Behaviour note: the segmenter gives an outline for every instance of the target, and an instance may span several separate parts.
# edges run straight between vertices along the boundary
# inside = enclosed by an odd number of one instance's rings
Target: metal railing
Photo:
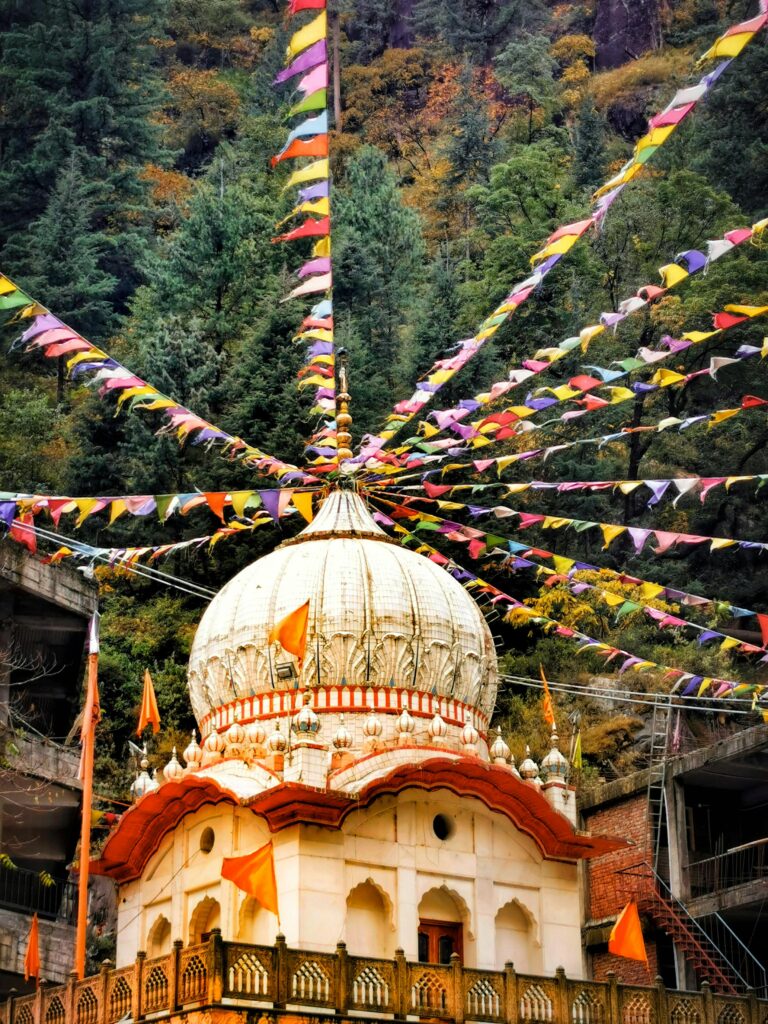
[[[688,864],[688,873],[692,898],[714,894],[726,889],[762,880],[768,879],[768,838],[763,838],[733,848],[721,854],[710,857]]]
[[[41,918],[60,921],[69,924],[74,924],[76,919],[77,887],[73,882],[46,878],[37,871],[20,868],[0,867],[0,907],[29,914],[37,913]]]

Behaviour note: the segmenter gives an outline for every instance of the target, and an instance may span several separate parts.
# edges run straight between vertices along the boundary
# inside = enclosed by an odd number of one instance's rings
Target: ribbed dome
[[[189,684],[192,706],[198,719],[238,698],[296,688],[296,678],[280,678],[276,666],[296,661],[277,644],[269,646],[266,638],[275,623],[309,599],[308,643],[298,686],[398,686],[453,698],[473,706],[489,717],[495,702],[497,683],[496,657],[491,634],[476,603],[452,577],[434,563],[390,540],[372,519],[359,495],[349,491],[335,491],[327,498],[315,519],[301,534],[240,572],[219,592],[203,615],[193,644],[189,664]]]

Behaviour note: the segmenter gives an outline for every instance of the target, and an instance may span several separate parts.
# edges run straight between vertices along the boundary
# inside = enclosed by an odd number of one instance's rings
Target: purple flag
[[[329,196],[329,182],[327,179],[300,190],[298,194],[300,203],[306,202],[320,198],[325,198]]]
[[[280,84],[299,74],[310,70],[323,62],[327,59],[327,51],[326,40],[322,39],[309,47],[302,53],[287,67],[280,72],[274,80],[275,84]]]

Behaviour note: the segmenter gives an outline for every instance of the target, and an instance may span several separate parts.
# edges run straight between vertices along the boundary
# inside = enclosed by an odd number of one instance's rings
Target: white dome
[[[239,698],[297,688],[297,679],[278,672],[276,668],[292,662],[300,688],[319,686],[396,686],[454,699],[478,709],[489,719],[496,699],[497,665],[492,637],[479,608],[462,586],[436,564],[390,540],[371,518],[360,496],[350,491],[335,491],[328,497],[314,520],[300,535],[241,571],[213,598],[198,627],[189,661],[189,684],[192,706],[198,720]],[[273,625],[309,600],[306,656],[300,673],[295,658],[267,639]]]

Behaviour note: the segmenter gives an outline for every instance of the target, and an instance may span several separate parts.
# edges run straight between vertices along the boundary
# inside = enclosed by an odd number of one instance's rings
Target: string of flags
[[[293,341],[308,345],[305,364],[299,372],[299,389],[314,388],[314,400],[311,413],[321,417],[320,425],[311,438],[306,451],[315,455],[310,461],[313,473],[328,473],[337,467],[335,411],[335,365],[329,145],[327,12],[324,0],[290,0],[288,14],[292,15],[308,10],[321,11],[291,36],[286,53],[287,66],[276,76],[276,86],[298,78],[295,90],[296,99],[288,113],[289,117],[305,117],[289,131],[283,149],[271,159],[273,167],[285,160],[311,158],[311,162],[292,173],[283,187],[283,191],[300,185],[295,203],[289,214],[278,224],[278,228],[299,218],[303,218],[298,225],[272,239],[276,244],[311,239],[310,256],[295,273],[298,283],[282,301],[321,295],[301,325]]]
[[[69,378],[74,381],[86,376],[88,386],[98,389],[100,397],[117,396],[116,415],[125,407],[132,411],[160,412],[167,422],[157,433],[174,435],[182,445],[188,441],[193,444],[220,447],[227,458],[240,461],[266,475],[277,477],[282,482],[316,483],[316,478],[292,465],[265,453],[260,449],[230,434],[199,416],[139,377],[103,350],[94,345],[27,294],[5,275],[0,274],[0,311],[12,312],[12,322],[30,322],[13,344],[11,349],[27,353],[38,352],[48,359],[64,358]]]
[[[426,421],[421,421],[419,433],[428,438],[449,429],[465,439],[468,434],[459,427],[462,421],[483,407],[495,402],[510,391],[551,368],[554,364],[574,351],[586,352],[591,342],[607,330],[616,332],[620,323],[654,303],[694,275],[700,273],[737,247],[749,241],[756,245],[763,236],[768,223],[768,217],[747,228],[731,229],[722,238],[707,242],[704,250],[688,250],[677,255],[674,261],[658,268],[662,286],[647,284],[638,289],[635,294],[619,303],[617,310],[601,314],[598,323],[586,326],[554,347],[547,347],[536,352],[532,358],[523,360],[520,367],[510,371],[507,378],[492,383],[490,387],[468,399],[460,401],[455,407],[429,413]],[[394,462],[421,440],[418,435],[407,440],[389,453],[379,453],[380,458]]]
[[[610,208],[625,188],[714,87],[725,70],[768,21],[768,2],[761,0],[761,15],[729,28],[702,56],[699,61],[724,58],[712,71],[704,75],[696,85],[679,91],[666,108],[650,120],[648,133],[638,141],[632,156],[620,171],[594,194],[591,214],[583,220],[560,227],[549,237],[544,247],[532,257],[533,274],[513,287],[505,299],[481,325],[476,335],[459,343],[457,355],[437,360],[419,382],[411,398],[396,404],[379,434],[365,436],[358,460],[364,462],[373,458],[397,434],[404,424],[413,419],[456,374],[475,357],[485,344],[518,308],[535,292],[558,263],[589,230],[602,223]]]
[[[532,569],[538,577],[543,577],[547,588],[562,584],[575,598],[586,592],[592,593],[613,611],[617,622],[632,613],[641,612],[661,630],[687,628],[696,631],[698,645],[704,645],[718,640],[722,652],[736,649],[743,654],[758,654],[768,664],[768,655],[763,647],[739,640],[729,635],[642,602],[637,601],[576,576],[577,572],[600,572],[599,568],[559,556],[555,570],[531,559],[531,555],[554,557],[551,553],[528,547],[525,556],[514,554],[513,550],[527,547],[496,536],[433,516],[410,512],[399,506],[393,506],[390,520],[418,519],[414,532],[428,530],[440,533],[448,541],[467,544],[468,554],[475,560],[496,555],[504,556],[500,568],[508,573]],[[768,616],[756,614],[758,625],[768,640]],[[623,575],[622,582],[627,586],[629,577]]]

